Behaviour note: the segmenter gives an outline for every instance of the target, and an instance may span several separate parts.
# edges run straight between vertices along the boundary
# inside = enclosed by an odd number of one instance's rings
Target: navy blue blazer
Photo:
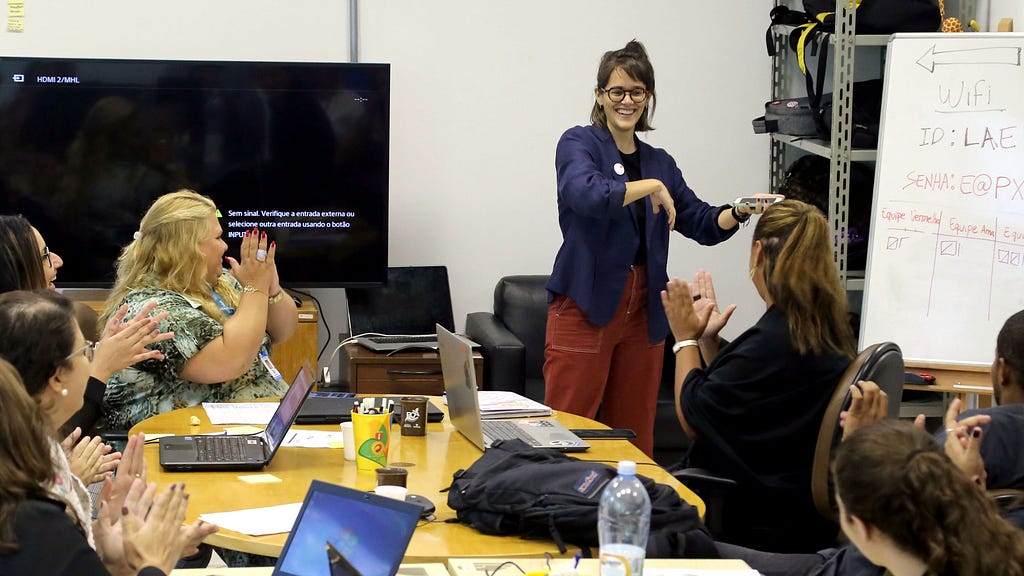
[[[623,206],[628,175],[616,173],[614,166],[623,162],[608,128],[592,126],[577,126],[565,131],[557,145],[555,161],[557,175],[559,224],[563,237],[548,284],[549,302],[556,294],[569,295],[585,313],[589,321],[598,326],[607,325],[613,318],[640,240],[630,209]],[[674,160],[666,151],[637,140],[642,178],[659,179],[674,197],[676,209],[675,230],[703,245],[714,245],[732,236],[739,229],[723,230],[717,224],[718,214],[730,206],[713,206],[700,200],[688,186]],[[667,266],[669,231],[665,211],[652,215],[651,201],[649,197],[643,200],[646,206],[647,278],[648,286],[649,336],[652,343],[664,341],[670,331],[660,298],[660,292],[668,281]]]

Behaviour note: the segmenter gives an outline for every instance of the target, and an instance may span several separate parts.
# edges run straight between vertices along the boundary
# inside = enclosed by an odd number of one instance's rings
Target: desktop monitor
[[[0,214],[24,213],[65,261],[58,278],[61,287],[110,287],[115,275],[115,263],[122,247],[131,241],[143,213],[158,196],[186,187],[211,197],[218,206],[229,255],[237,255],[244,230],[260,227],[277,243],[277,262],[283,285],[294,287],[334,287],[381,285],[387,278],[390,65],[382,64],[65,59],[4,57],[0,59]]]

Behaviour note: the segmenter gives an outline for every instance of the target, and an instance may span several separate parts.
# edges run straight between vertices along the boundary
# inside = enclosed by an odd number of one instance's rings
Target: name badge
[[[276,380],[283,381],[283,377],[270,358],[268,353],[264,350],[261,349],[259,355],[259,359],[271,376]]]

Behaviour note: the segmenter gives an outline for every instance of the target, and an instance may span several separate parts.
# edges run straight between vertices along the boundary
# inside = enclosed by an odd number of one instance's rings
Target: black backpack
[[[565,542],[589,549],[598,545],[598,506],[602,490],[617,474],[615,469],[605,464],[571,458],[555,450],[532,448],[520,440],[496,441],[471,467],[456,472],[448,493],[448,506],[456,511],[458,520],[485,534],[551,538],[562,553],[566,552]],[[647,547],[647,558],[689,557],[694,558],[719,558],[714,543],[700,519],[696,509],[681,499],[673,488],[639,475],[652,501],[651,527]]]

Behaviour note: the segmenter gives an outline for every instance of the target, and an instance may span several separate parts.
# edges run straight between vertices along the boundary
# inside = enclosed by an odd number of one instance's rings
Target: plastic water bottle
[[[651,510],[650,499],[646,489],[636,475],[636,463],[632,461],[620,461],[618,465],[618,474],[603,491],[600,500],[598,525],[600,552],[600,576],[641,576],[650,526]]]

